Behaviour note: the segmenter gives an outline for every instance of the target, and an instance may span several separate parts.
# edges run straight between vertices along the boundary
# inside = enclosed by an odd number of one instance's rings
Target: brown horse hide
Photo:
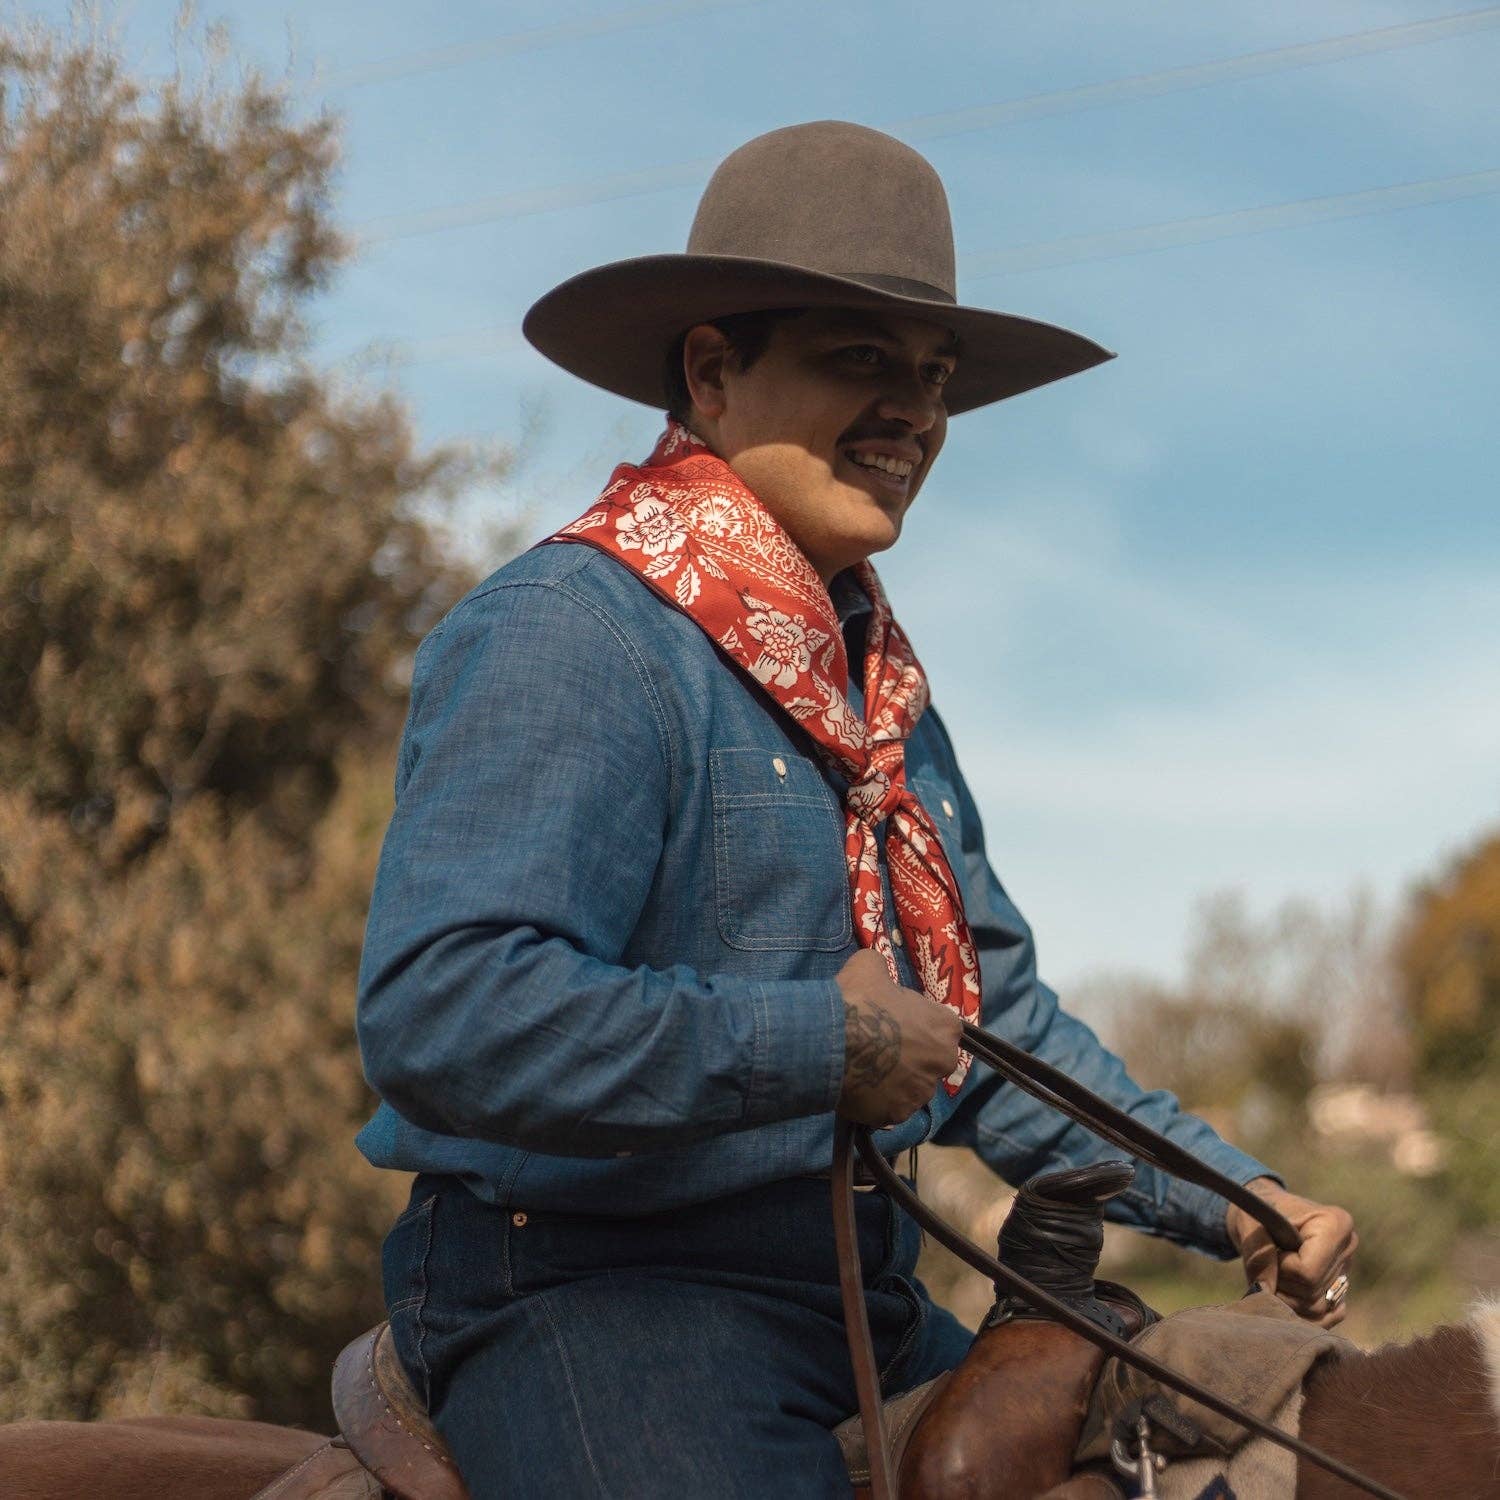
[[[1393,1345],[1317,1365],[1304,1384],[1300,1435],[1414,1500],[1500,1500],[1500,1303],[1405,1345]],[[935,1400],[916,1425],[901,1467],[903,1500],[1103,1500],[1123,1493],[1103,1474],[1079,1474],[1054,1480],[1058,1423],[1072,1424],[1094,1376],[1086,1371],[1095,1350],[1058,1325],[1016,1319],[981,1331],[964,1366],[941,1382],[952,1405]],[[0,1426],[0,1500],[247,1500],[327,1442],[314,1433],[256,1423],[181,1416],[92,1423],[28,1422]],[[1294,1500],[1353,1500],[1363,1493],[1301,1461]],[[1159,1481],[1163,1497],[1173,1496],[1173,1464]],[[347,1495],[348,1473],[322,1496]],[[952,1442],[961,1461],[942,1451]]]
[[[0,1426],[0,1494],[7,1500],[212,1500],[245,1500],[328,1441],[311,1432],[256,1422],[196,1417],[148,1417],[104,1422],[29,1421]]]
[[[1299,1436],[1407,1496],[1480,1500],[1500,1499],[1500,1305],[1478,1308],[1464,1324],[1443,1326],[1407,1345],[1387,1345],[1369,1354],[1316,1365],[1305,1384]],[[1357,1500],[1365,1493],[1304,1461],[1299,1461],[1296,1500]]]

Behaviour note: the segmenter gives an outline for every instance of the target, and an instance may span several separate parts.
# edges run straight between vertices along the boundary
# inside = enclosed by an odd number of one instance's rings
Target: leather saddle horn
[[[997,1299],[968,1353],[923,1414],[900,1457],[899,1488],[902,1500],[1020,1500],[1043,1495],[1070,1480],[1075,1448],[1104,1356],[1099,1347],[997,1288]],[[1109,1161],[1034,1177],[1020,1190],[999,1235],[998,1259],[1118,1336],[1129,1338],[1154,1317],[1132,1292],[1094,1278],[1101,1249],[1104,1205],[1132,1182],[1135,1171],[1129,1162]]]

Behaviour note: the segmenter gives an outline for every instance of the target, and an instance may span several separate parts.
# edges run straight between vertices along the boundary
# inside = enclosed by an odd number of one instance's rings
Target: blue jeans
[[[398,1355],[453,1452],[474,1500],[601,1497],[839,1497],[848,1500],[849,1488],[831,1429],[857,1407],[841,1311],[827,1180],[793,1179],[671,1212],[628,1218],[505,1210],[477,1198],[455,1177],[423,1174],[383,1245],[384,1286]],[[859,1193],[856,1203],[870,1322],[887,1395],[910,1388],[957,1364],[971,1335],[913,1279],[921,1231],[881,1193]]]

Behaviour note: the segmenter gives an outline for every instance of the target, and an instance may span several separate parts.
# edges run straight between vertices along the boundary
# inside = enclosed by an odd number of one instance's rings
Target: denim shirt
[[[514,559],[457,604],[419,647],[396,775],[396,805],[381,854],[362,954],[356,1024],[366,1075],[382,1101],[356,1143],[376,1167],[459,1174],[479,1196],[504,1206],[624,1215],[669,1209],[827,1168],[844,1055],[844,1011],[835,973],[856,949],[844,855],[843,781],[825,766],[800,728],[718,653],[706,633],[615,560],[584,544],[544,544]],[[936,710],[926,711],[907,744],[907,778],[935,821],[960,883],[982,973],[982,1024],[1059,1067],[1241,1182],[1268,1172],[1161,1091],[1146,1092],[1038,978],[1031,932],[988,865],[978,814]],[[970,1145],[1007,1182],[1120,1153],[976,1064],[955,1097],[940,1085],[928,1105],[876,1139],[889,1157],[920,1141]],[[1222,1199],[1139,1165],[1134,1186],[1110,1207],[1113,1218],[1219,1256],[1230,1256]],[[869,603],[847,573],[835,580],[835,603],[858,642]]]

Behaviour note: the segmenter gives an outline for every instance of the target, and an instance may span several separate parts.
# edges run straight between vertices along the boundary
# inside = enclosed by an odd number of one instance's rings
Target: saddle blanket
[[[1272,1294],[1256,1288],[1231,1305],[1190,1309],[1164,1318],[1137,1337],[1133,1346],[1202,1386],[1294,1436],[1298,1433],[1303,1381],[1317,1362],[1357,1351],[1349,1340],[1302,1320]],[[1247,1442],[1243,1428],[1162,1385],[1136,1369],[1111,1358],[1101,1372],[1074,1458],[1079,1465],[1108,1459],[1111,1441],[1142,1406],[1166,1419],[1151,1422],[1151,1446],[1169,1461],[1155,1482],[1159,1500],[1285,1500],[1296,1491],[1296,1456],[1264,1438]]]

